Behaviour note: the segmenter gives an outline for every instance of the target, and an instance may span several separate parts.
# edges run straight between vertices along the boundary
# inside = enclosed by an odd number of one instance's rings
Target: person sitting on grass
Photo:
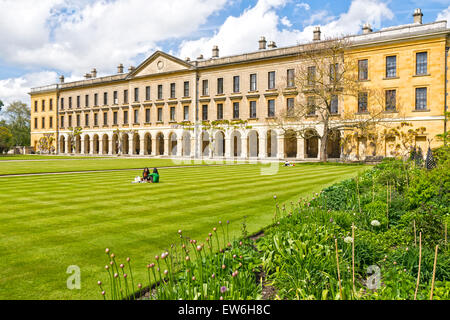
[[[143,172],[143,181],[146,182],[150,182],[151,175],[150,172],[149,168],[145,168]]]
[[[158,168],[154,168],[153,172],[154,173],[150,174],[150,179],[151,183],[159,183],[159,173],[157,169]]]

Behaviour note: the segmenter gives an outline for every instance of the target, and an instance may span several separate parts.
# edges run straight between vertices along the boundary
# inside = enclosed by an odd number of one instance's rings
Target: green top
[[[153,178],[153,182],[155,183],[159,183],[159,174],[153,173],[151,174],[150,174]]]

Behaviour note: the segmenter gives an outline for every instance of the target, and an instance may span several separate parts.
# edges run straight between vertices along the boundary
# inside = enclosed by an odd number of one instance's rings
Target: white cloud
[[[189,36],[197,30],[199,26],[205,23],[210,15],[223,7],[227,0],[174,0],[168,1],[146,0],[127,0],[113,1],[103,0],[94,2],[85,0],[19,0],[0,0],[0,38],[2,42],[0,49],[0,58],[8,63],[29,68],[37,67],[61,70],[67,72],[82,75],[95,66],[100,74],[112,72],[118,63],[135,64],[134,58],[140,54],[148,55],[157,48],[158,41]]]
[[[310,9],[310,5],[307,3],[302,3],[304,2],[296,4],[296,7],[300,9],[302,9],[306,11],[309,11]]]
[[[17,100],[27,103],[29,100],[28,92],[29,93],[32,87],[40,86],[42,85],[56,83],[58,76],[56,72],[43,71],[43,72],[30,73],[18,78],[12,78],[0,80],[0,96],[5,105]]]
[[[288,27],[292,27],[292,24],[288,18],[289,17],[283,17],[280,22],[285,26]]]
[[[450,5],[448,8],[439,13],[437,17],[437,21],[446,20],[446,21],[450,21]]]
[[[312,40],[314,25],[308,25],[303,30],[289,29],[279,30],[279,24],[283,25],[283,19],[277,15],[277,10],[287,4],[290,0],[259,0],[255,6],[245,11],[238,17],[230,16],[213,36],[190,41],[184,41],[180,46],[179,56],[183,58],[188,57],[195,58],[202,53],[206,58],[210,56],[213,45],[218,45],[222,56],[254,51],[258,49],[258,40],[260,36],[266,36],[267,41],[276,41],[278,46],[287,46]],[[373,27],[379,28],[382,21],[391,19],[395,16],[382,0],[353,0],[348,11],[337,17],[333,17],[331,21],[324,14],[315,17],[313,22],[321,22],[322,33],[324,37],[331,37],[358,33],[364,23],[371,23]],[[306,9],[310,6],[302,6]]]

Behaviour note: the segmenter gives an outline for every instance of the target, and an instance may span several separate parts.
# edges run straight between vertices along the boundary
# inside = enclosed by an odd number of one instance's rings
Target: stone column
[[[241,140],[241,158],[246,159],[248,159],[248,135],[246,138],[242,139]]]
[[[156,156],[160,154],[157,154],[157,141],[156,136],[153,136],[151,142],[152,146],[152,150],[151,154],[152,156]]]
[[[84,155],[85,153],[85,142],[84,138],[81,138],[80,141],[80,154]]]
[[[259,156],[258,154],[259,159],[267,159],[267,139],[266,137],[267,133],[264,133],[264,135],[261,134],[259,138]]]
[[[94,155],[95,143],[94,138],[91,138],[89,142],[90,146],[89,154],[92,155]],[[100,147],[100,139],[99,141],[99,149]],[[99,152],[100,154],[100,149]]]
[[[277,147],[278,148],[277,153],[277,158],[279,159],[283,159],[285,158],[284,145],[284,136],[278,136]]]
[[[322,139],[318,138],[318,155],[317,159],[320,160],[321,152],[321,140]]]
[[[164,156],[169,156],[169,138],[164,138]]]
[[[111,136],[109,140],[108,139],[109,147],[108,154],[111,155],[115,154],[113,153],[114,145],[114,144],[112,136]]]
[[[191,158],[195,158],[195,150],[196,142],[195,137],[196,136],[192,137],[190,141],[191,145],[190,152],[190,156]]]
[[[134,136],[130,135],[129,134],[128,143],[128,153],[131,157],[134,153]]]
[[[297,156],[296,156],[298,160],[304,160],[305,158],[305,139],[302,137],[298,137],[297,140]]]
[[[182,157],[183,155],[183,141],[182,136],[177,139],[177,151],[176,156],[178,157]]]
[[[231,158],[235,156],[233,155],[232,157],[231,140],[230,138],[225,138],[225,158]]]
[[[140,135],[140,150],[139,155],[144,156],[146,151],[144,150],[145,148],[145,136],[141,137]]]
[[[103,155],[104,145],[103,136],[101,139],[99,136],[99,155]]]

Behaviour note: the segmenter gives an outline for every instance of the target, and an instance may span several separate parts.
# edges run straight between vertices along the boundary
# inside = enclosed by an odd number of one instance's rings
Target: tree
[[[2,154],[8,152],[14,144],[13,141],[13,136],[10,130],[6,127],[0,127],[0,154]]]
[[[7,107],[5,111],[5,115],[7,120],[8,126],[13,136],[13,144],[16,146],[30,146],[30,123],[31,111],[27,105],[19,101],[14,101]]]
[[[0,102],[0,110],[1,112],[2,108],[4,105],[1,99]]]
[[[71,153],[74,153],[75,145],[77,137],[81,136],[82,132],[82,128],[80,127],[70,127],[69,129],[70,133],[68,135],[68,141],[70,144],[70,150],[67,150]]]
[[[288,86],[295,88],[299,95],[288,108],[278,113],[273,120],[268,120],[271,124],[283,130],[286,134],[290,134],[307,139],[317,135],[321,142],[320,153],[320,159],[325,162],[328,158],[327,150],[329,141],[335,139],[338,132],[350,132],[353,138],[356,131],[360,137],[372,134],[377,125],[381,121],[384,110],[384,92],[371,89],[365,85],[365,82],[360,80],[361,72],[364,73],[364,66],[360,68],[356,57],[349,54],[350,42],[345,38],[328,40],[305,45],[298,56],[302,61],[295,71],[295,75],[288,79]],[[356,104],[360,103],[358,111],[338,106],[345,101],[356,101]],[[311,128],[317,128],[320,132],[311,131]],[[342,141],[351,141],[348,137]]]
[[[390,143],[386,142],[392,151],[392,156],[400,157],[405,160],[409,157],[408,156],[416,158],[419,152],[419,148],[417,146],[416,138],[419,136],[423,136],[426,132],[426,127],[420,127],[413,130],[413,124],[408,122],[401,122],[400,124],[393,127],[389,127],[383,130],[381,136],[383,141],[389,141],[389,138],[397,138]]]
[[[39,140],[38,147],[41,153],[46,153],[50,154],[55,152],[55,148],[53,145],[54,140],[55,142],[54,134],[44,134],[44,136]]]

